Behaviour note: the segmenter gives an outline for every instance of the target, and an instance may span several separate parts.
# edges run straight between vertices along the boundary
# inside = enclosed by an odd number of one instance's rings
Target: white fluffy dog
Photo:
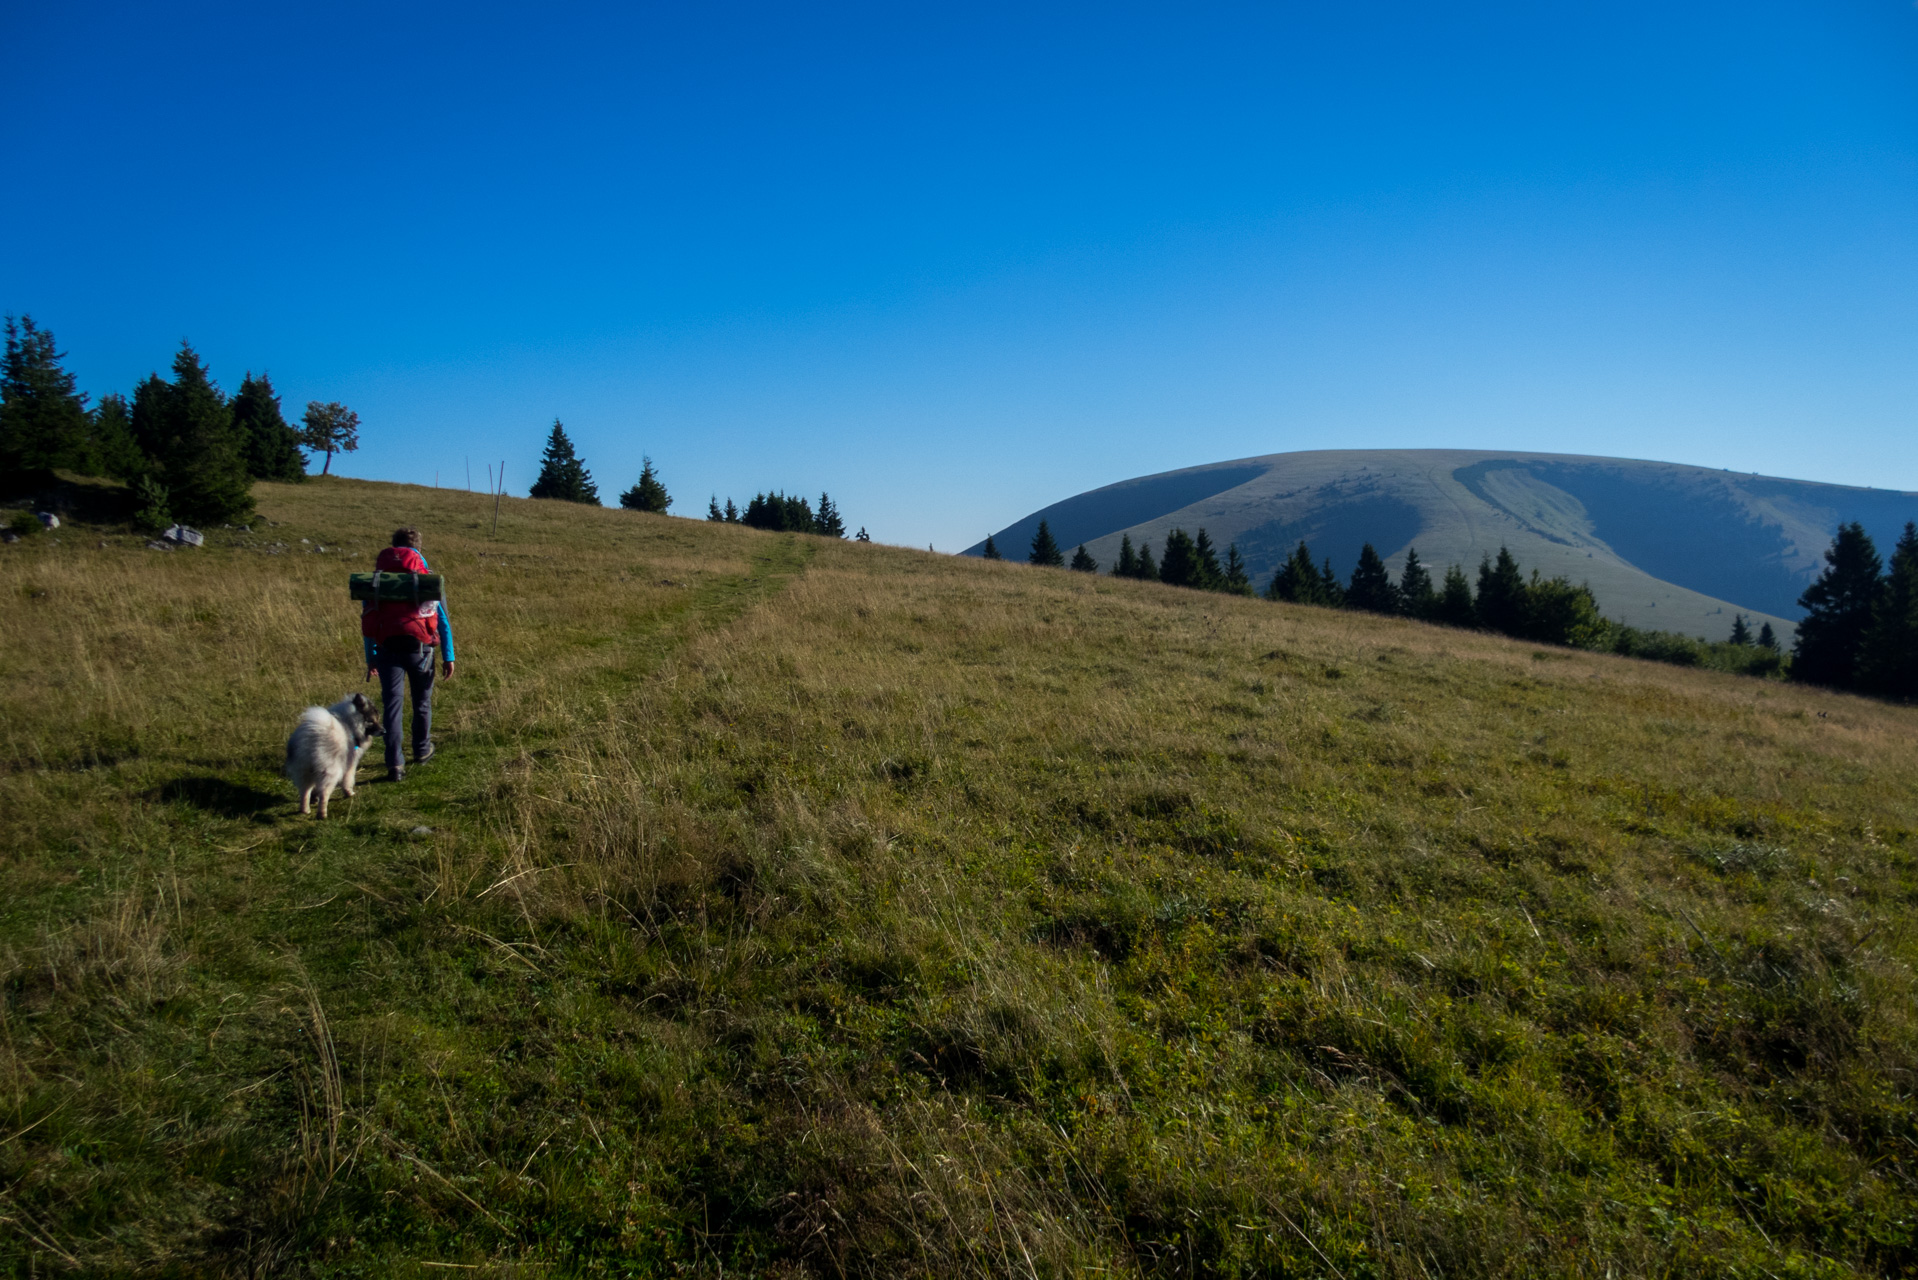
[[[317,794],[319,818],[326,818],[329,798],[335,787],[341,787],[349,798],[354,794],[357,766],[371,739],[383,733],[367,697],[356,691],[329,708],[308,707],[287,742],[285,774],[299,790],[301,815],[308,814],[313,797]]]

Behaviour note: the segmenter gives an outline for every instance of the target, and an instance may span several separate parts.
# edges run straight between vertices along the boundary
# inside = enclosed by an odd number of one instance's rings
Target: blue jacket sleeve
[[[437,631],[441,652],[440,658],[442,662],[450,663],[456,661],[453,634],[448,613],[444,601],[437,602]],[[430,572],[430,566],[422,555],[422,563]]]

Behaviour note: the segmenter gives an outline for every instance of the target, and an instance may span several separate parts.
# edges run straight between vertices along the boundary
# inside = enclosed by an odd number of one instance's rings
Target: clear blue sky
[[[0,231],[0,308],[51,326],[87,391],[128,390],[189,336],[230,391],[247,370],[268,370],[294,412],[310,398],[345,400],[366,424],[347,474],[450,485],[504,457],[510,489],[524,493],[549,422],[562,417],[610,503],[651,454],[685,515],[772,486],[832,495],[879,539],[955,550],[1042,504],[1128,476],[1256,453],[1320,447],[1464,446],[1617,454],[1918,490],[1918,11],[1909,0],[1702,3],[1206,6],[744,6],[59,4],[0,3],[0,86],[8,123]]]

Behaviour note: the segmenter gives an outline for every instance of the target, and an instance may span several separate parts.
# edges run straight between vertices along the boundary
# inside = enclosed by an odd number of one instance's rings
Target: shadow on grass
[[[206,812],[229,818],[247,817],[287,803],[288,796],[283,792],[271,792],[215,776],[203,775],[176,779],[163,785],[151,795],[163,803],[183,803]]]

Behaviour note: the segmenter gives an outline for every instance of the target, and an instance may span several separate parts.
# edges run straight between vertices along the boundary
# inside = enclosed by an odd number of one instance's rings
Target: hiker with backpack
[[[453,637],[444,601],[387,600],[375,598],[362,603],[362,633],[369,681],[377,676],[381,685],[388,781],[402,781],[406,769],[400,736],[402,697],[411,689],[413,763],[421,764],[436,752],[431,737],[431,700],[434,681],[434,645],[442,650],[444,678],[454,677],[455,657]],[[394,530],[391,545],[378,554],[376,572],[419,575],[430,572],[420,549],[419,530],[407,527]]]

